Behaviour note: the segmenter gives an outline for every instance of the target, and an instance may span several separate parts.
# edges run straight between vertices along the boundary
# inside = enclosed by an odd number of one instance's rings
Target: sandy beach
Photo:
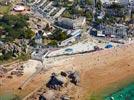
[[[53,63],[49,64],[49,66],[53,66],[55,67],[51,68],[48,70],[39,74],[34,78],[30,84],[26,86],[23,90],[19,91],[17,89],[21,82],[17,80],[21,80],[24,78],[22,77],[15,79],[16,78],[8,80],[10,79],[4,81],[4,85],[0,88],[1,94],[2,92],[2,90],[10,90],[14,91],[14,93],[22,96],[26,96],[26,95],[39,87],[47,82],[52,72],[56,72],[57,73],[61,71],[75,70],[79,71],[81,79],[80,84],[81,85],[77,86],[72,85],[66,88],[63,88],[61,92],[61,93],[65,94],[66,93],[70,96],[74,98],[74,100],[92,100],[93,96],[99,92],[99,91],[103,91],[106,88],[112,88],[113,90],[117,90],[120,85],[120,83],[126,80],[133,80],[134,74],[134,44],[130,44],[132,45],[126,45],[121,47],[103,50],[91,53],[82,54],[78,55],[73,55],[69,57],[61,57],[60,59],[56,60],[58,58],[55,58]],[[98,96],[96,100],[101,100],[101,95],[100,97]],[[129,81],[125,82],[128,83],[129,83]]]
[[[75,96],[75,100],[84,100],[86,99],[91,100],[93,95],[99,92],[99,91],[103,91],[103,89],[112,87],[111,91],[113,90],[117,90],[122,86],[127,84],[134,79],[134,53],[133,48],[134,50],[134,44],[129,44],[131,45],[126,45],[116,48],[108,49],[100,51],[87,54],[77,55],[71,57],[74,59],[70,60],[67,60],[63,63],[61,65],[63,69],[60,70],[77,70],[79,71],[81,76],[81,80],[80,87],[73,87],[73,88],[68,90],[70,94],[73,98]],[[97,98],[101,99],[101,96],[96,98],[99,99]],[[126,83],[125,81],[126,79]],[[74,94],[75,92],[75,95]]]

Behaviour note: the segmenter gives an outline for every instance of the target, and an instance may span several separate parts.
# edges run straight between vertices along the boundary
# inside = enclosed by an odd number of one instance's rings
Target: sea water
[[[123,88],[112,94],[106,97],[105,100],[134,100],[134,83],[129,85],[128,86]]]

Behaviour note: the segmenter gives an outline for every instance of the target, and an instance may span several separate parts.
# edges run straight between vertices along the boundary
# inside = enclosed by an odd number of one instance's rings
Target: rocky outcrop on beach
[[[69,96],[66,90],[71,87],[75,87],[78,86],[79,82],[80,84],[80,76],[78,72],[76,71],[62,71],[59,73],[52,73],[50,77],[50,78],[46,84],[46,86],[39,89],[38,92],[34,93],[33,95],[26,99],[28,100],[33,99],[31,100],[36,100],[38,98],[40,100],[72,100],[73,97]],[[64,91],[66,92],[63,92]]]

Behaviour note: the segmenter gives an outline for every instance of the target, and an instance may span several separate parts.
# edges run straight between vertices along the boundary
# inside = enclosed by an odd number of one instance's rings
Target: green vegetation
[[[18,58],[19,59],[23,61],[25,61],[29,59],[31,55],[27,54],[23,52],[22,52]]]
[[[27,53],[23,52],[18,56],[19,57],[13,58],[13,52],[9,51],[11,52],[9,52],[4,55],[0,56],[0,64],[6,63],[7,62],[11,62],[16,60],[25,61],[29,59],[30,58],[30,54],[25,54]]]
[[[116,17],[112,16],[110,16],[110,15],[106,13],[104,18],[103,21],[103,22],[109,24],[117,22],[116,21]],[[101,20],[101,22],[102,22],[102,21]]]
[[[56,29],[58,30],[55,30],[51,36],[50,36],[52,40],[62,41],[70,37],[71,36],[68,36],[66,32],[64,32],[60,29]]]
[[[27,21],[29,20],[29,17],[28,16],[19,14],[20,15],[12,15],[6,14],[1,17],[0,18],[0,33],[1,31],[0,37],[0,41],[2,41],[6,44],[5,47],[2,48],[1,46],[0,51],[3,54],[0,57],[0,63],[2,63],[9,60],[14,60],[18,59],[23,60],[27,60],[29,57],[28,53],[27,55],[26,52],[26,46],[27,44],[19,42],[19,39],[26,39],[31,40],[34,35],[34,32],[28,27],[29,25]],[[18,42],[13,41],[15,40],[18,40]],[[4,38],[2,37],[4,34]],[[17,44],[20,43],[22,44]]]
[[[9,41],[13,41],[15,39],[23,38],[28,39],[32,38],[33,34],[34,35],[33,31],[29,28],[28,27],[28,22],[27,22],[29,18],[28,16],[19,14],[20,15],[9,15],[5,14],[4,16],[0,18],[0,26],[2,31],[3,29],[6,33],[6,36],[4,40],[8,42]]]
[[[100,10],[102,6],[102,2],[99,0],[98,0],[96,6],[98,10]]]
[[[50,44],[49,42],[48,45],[53,46],[57,46],[57,41],[55,40],[51,40]]]
[[[4,0],[0,0],[0,14],[5,14],[9,13],[10,9],[11,11],[12,4],[8,3],[8,1]]]
[[[78,16],[76,15],[81,16],[85,16],[87,19],[87,21],[92,21],[93,17],[93,13],[90,11],[84,11],[81,7],[77,6],[79,7],[68,7],[68,11],[67,9],[62,15],[64,17],[69,18],[73,18],[73,15],[75,15]]]
[[[85,0],[86,4],[91,5],[93,5],[93,0]]]
[[[57,43],[66,39],[70,37],[71,36],[67,35],[68,34],[60,29],[56,29],[53,33],[53,34],[49,36],[49,38],[51,41],[47,44],[53,46],[57,46]]]
[[[72,18],[72,16],[69,11],[65,11],[62,15],[64,17],[68,18]]]
[[[92,21],[93,19],[93,13],[89,11],[88,10],[85,14],[85,15],[87,19],[87,21]]]
[[[5,14],[9,13],[11,6],[11,5],[7,6],[0,6],[0,14]]]

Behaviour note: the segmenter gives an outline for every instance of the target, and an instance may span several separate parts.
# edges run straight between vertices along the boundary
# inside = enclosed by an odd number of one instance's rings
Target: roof
[[[16,11],[21,11],[25,10],[25,7],[20,5],[16,5],[13,9]]]
[[[81,29],[78,29],[73,32],[69,34],[73,35],[72,36],[76,35],[80,35],[81,33]]]
[[[59,22],[70,24],[73,24],[75,22],[71,19],[67,18],[61,18],[63,19],[59,19]]]
[[[42,37],[40,33],[36,33],[35,39],[41,39]]]

